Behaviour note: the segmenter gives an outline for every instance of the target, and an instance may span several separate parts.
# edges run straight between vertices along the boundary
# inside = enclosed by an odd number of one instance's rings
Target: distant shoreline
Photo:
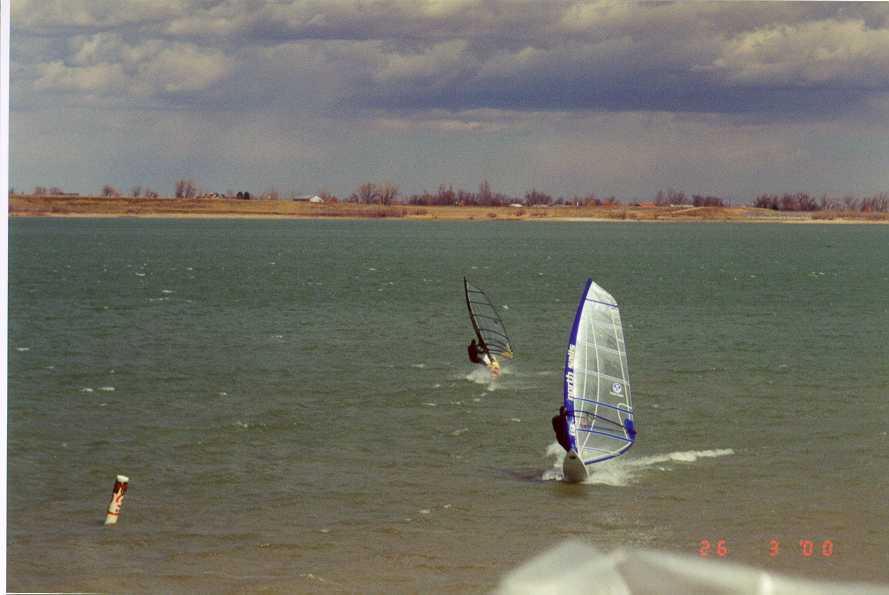
[[[283,219],[396,219],[400,220],[525,221],[598,222],[738,222],[761,223],[889,223],[889,213],[866,213],[847,211],[785,212],[753,207],[633,206],[622,205],[581,207],[565,206],[532,207],[426,206],[401,204],[375,205],[348,203],[333,203],[313,204],[288,200],[191,199],[160,199],[12,195],[10,199],[10,217],[124,218]]]

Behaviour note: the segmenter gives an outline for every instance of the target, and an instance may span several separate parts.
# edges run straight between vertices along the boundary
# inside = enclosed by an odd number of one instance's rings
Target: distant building
[[[323,203],[324,201],[320,196],[316,195],[306,196],[293,197],[292,200],[296,202],[306,202],[310,203],[315,204]]]

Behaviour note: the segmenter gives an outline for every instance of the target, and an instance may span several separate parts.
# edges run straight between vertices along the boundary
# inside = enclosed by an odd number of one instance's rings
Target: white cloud
[[[183,93],[206,90],[226,75],[229,69],[225,56],[221,52],[203,49],[187,45],[180,45],[176,47],[163,48],[146,61],[138,66],[137,83],[145,86],[148,93]]]
[[[745,32],[727,42],[710,69],[732,83],[747,85],[779,84],[801,86],[812,86],[836,83],[875,88],[889,85],[889,28],[869,29],[862,20],[835,21],[831,20],[761,28]]]
[[[374,73],[374,79],[383,84],[405,82],[437,86],[448,84],[471,68],[475,61],[474,57],[466,54],[467,44],[462,39],[433,45],[417,53],[399,52],[385,53],[383,66]]]
[[[122,2],[115,0],[12,0],[12,25],[18,28],[45,31],[55,29],[90,29],[119,27],[125,25],[141,25],[171,18],[180,13],[187,12],[194,2],[187,0],[129,0]]]
[[[231,67],[222,51],[198,47],[192,44],[149,41],[137,46],[127,43],[118,34],[100,33],[93,35],[77,37],[71,41],[71,52],[67,61],[57,60],[35,66],[39,75],[34,84],[35,89],[42,92],[83,93],[90,95],[118,95],[124,97],[148,98],[173,94],[205,91],[226,77]]]
[[[521,124],[516,120],[523,115],[493,110],[468,110],[456,113],[440,110],[430,110],[417,114],[394,115],[384,114],[369,116],[367,127],[384,131],[452,133],[483,133],[488,134],[501,132],[508,129],[514,129]]]
[[[463,110],[475,107],[539,109],[713,111],[780,110],[779,103],[760,99],[772,90],[786,95],[791,88],[838,88],[847,95],[842,103],[803,98],[808,110],[832,110],[851,105],[869,89],[882,90],[889,82],[889,28],[878,12],[855,4],[648,3],[478,0],[333,0],[245,1],[165,0],[125,3],[79,0],[18,0],[19,25],[73,41],[68,55],[39,59],[40,91],[120,93],[123,104],[135,98],[202,93],[237,71],[240,89],[251,88],[247,94],[226,90],[234,101],[263,104],[283,91],[318,107],[322,97],[340,109],[387,106]],[[283,66],[274,58],[295,48],[301,55]],[[755,87],[757,97],[739,96],[738,89]],[[119,86],[121,69],[131,85]]]
[[[81,92],[90,95],[94,94],[103,95],[125,91],[128,85],[128,78],[119,64],[101,64],[70,67],[59,61],[54,61],[46,64],[41,64],[38,68],[40,75],[33,85],[39,91]]]

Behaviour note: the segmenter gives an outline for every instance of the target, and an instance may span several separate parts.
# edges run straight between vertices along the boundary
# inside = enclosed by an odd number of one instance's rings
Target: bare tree
[[[533,189],[526,193],[524,199],[525,204],[529,206],[538,205],[548,205],[552,203],[552,197],[545,193]]]
[[[145,198],[158,198],[158,193],[150,188],[146,188],[143,193]]]
[[[102,187],[101,191],[101,195],[106,198],[111,197],[120,197],[120,192],[116,188],[109,184],[107,184]]]
[[[680,205],[684,205],[689,203],[689,199],[685,192],[675,190],[671,188],[665,193],[663,190],[659,190],[656,195],[655,204],[659,206]]]
[[[194,198],[197,193],[197,188],[192,180],[179,179],[175,185],[175,194],[176,198]]]
[[[576,206],[602,206],[602,200],[596,196],[595,192],[589,192],[586,196],[582,197],[575,197],[570,201]]]
[[[480,205],[488,206],[492,203],[494,198],[489,182],[485,179],[480,183],[479,190],[477,197],[477,200]]]
[[[142,192],[142,187],[139,185],[137,185],[131,188],[131,194],[134,198],[138,198],[141,196]]]
[[[762,194],[757,197],[754,202],[754,207],[775,210],[779,210],[779,199],[777,195]]]
[[[375,184],[369,182],[364,184],[363,184],[354,192],[349,197],[348,201],[363,204],[368,204],[376,202],[377,198],[377,189]]]
[[[456,194],[453,189],[452,185],[445,187],[443,183],[439,187],[438,191],[433,203],[437,205],[453,205],[456,201]]]
[[[32,194],[37,196],[46,195],[47,191],[46,187],[40,186],[35,186],[35,187]]]
[[[389,205],[397,199],[399,192],[399,190],[397,186],[389,182],[384,182],[377,187],[377,194],[378,202],[383,205]]]
[[[696,207],[724,207],[725,203],[723,199],[719,197],[707,195],[708,196],[696,195],[692,195],[692,205]]]

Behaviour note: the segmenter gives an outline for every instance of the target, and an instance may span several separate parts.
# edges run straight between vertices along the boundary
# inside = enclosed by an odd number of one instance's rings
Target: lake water
[[[861,225],[675,224],[618,223],[59,219],[14,219],[10,221],[8,536],[9,591],[218,592],[486,592],[506,573],[556,543],[575,538],[602,548],[641,547],[698,556],[710,543],[709,558],[718,565],[717,543],[727,559],[806,578],[889,582],[889,427],[889,227]],[[601,466],[588,485],[569,485],[554,479],[557,454],[549,419],[560,406],[566,342],[581,291],[588,276],[610,291],[622,307],[639,436],[628,455]],[[465,358],[471,331],[461,289],[464,274],[498,303],[517,355],[496,382]],[[116,474],[131,478],[118,526],[102,525]]]

